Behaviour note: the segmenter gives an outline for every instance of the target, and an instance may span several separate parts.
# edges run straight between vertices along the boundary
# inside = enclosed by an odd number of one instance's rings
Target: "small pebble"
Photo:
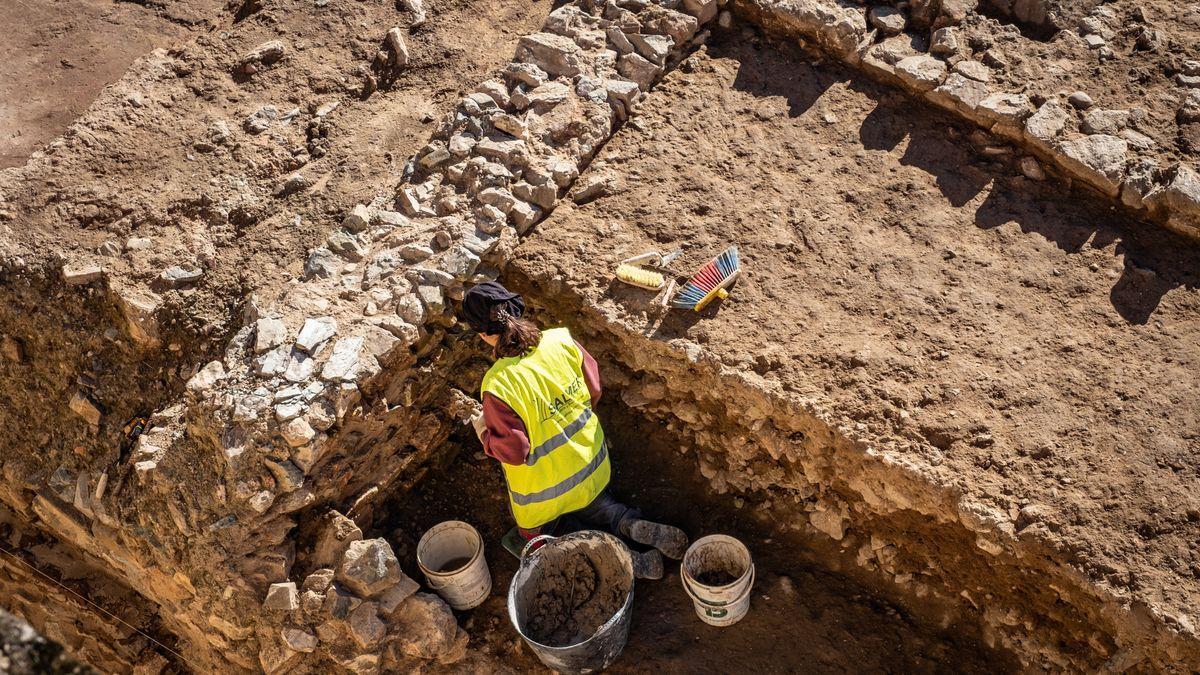
[[[1085,92],[1077,91],[1068,96],[1068,102],[1074,107],[1081,110],[1088,109],[1094,105],[1094,100]]]

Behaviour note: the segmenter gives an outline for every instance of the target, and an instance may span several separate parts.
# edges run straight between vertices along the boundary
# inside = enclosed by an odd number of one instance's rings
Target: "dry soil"
[[[997,506],[1021,527],[1035,525],[1100,585],[1184,611],[1200,598],[1200,504],[1197,500],[1200,412],[1196,391],[1200,345],[1200,272],[1192,246],[1052,186],[1027,179],[1014,167],[1018,154],[928,109],[832,65],[811,66],[802,53],[765,43],[746,28],[723,33],[650,96],[642,116],[614,138],[590,171],[617,176],[619,185],[586,205],[560,207],[521,247],[519,266],[534,277],[557,280],[656,340],[687,339],[718,356],[727,366],[756,371],[887,447],[920,460],[934,476]],[[730,244],[738,244],[745,272],[729,299],[700,313],[655,311],[649,293],[613,281],[612,270],[621,259],[648,250],[685,250],[675,266],[685,276]]]

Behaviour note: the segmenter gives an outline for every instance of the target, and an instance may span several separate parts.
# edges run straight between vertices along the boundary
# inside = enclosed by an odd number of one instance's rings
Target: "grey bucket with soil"
[[[545,537],[541,548],[525,554],[510,586],[508,597],[509,617],[517,631],[545,665],[561,673],[587,673],[602,670],[612,664],[625,646],[628,634],[634,590],[634,579],[631,556],[626,546],[613,535],[596,531],[583,531],[557,538]]]

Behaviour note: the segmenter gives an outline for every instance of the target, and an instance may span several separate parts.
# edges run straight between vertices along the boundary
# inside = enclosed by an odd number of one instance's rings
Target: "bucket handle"
[[[708,607],[724,607],[736,603],[752,591],[756,575],[756,568],[752,562],[750,572],[750,580],[744,593],[737,598],[728,602],[718,602],[706,600],[697,597],[689,586],[684,575],[680,574],[681,582],[686,594],[696,602]]]
[[[531,552],[531,548],[541,542],[548,541],[556,539],[556,537],[549,535],[539,535],[530,539],[521,551],[520,558],[523,559]]]

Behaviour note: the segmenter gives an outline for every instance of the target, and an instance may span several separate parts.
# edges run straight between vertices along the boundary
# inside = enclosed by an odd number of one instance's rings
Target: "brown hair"
[[[504,328],[494,349],[494,355],[499,358],[523,356],[539,344],[541,337],[541,332],[532,321],[511,315],[503,306],[494,306],[490,312],[490,318],[493,323],[504,323]]]

